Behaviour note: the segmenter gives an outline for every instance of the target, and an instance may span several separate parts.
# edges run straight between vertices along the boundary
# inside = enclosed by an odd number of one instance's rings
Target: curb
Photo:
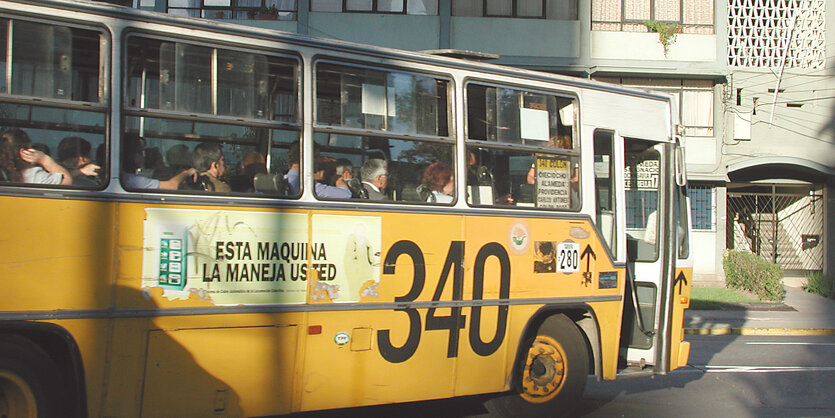
[[[743,328],[723,327],[704,328],[685,328],[683,333],[691,335],[765,335],[788,336],[826,336],[835,335],[835,329],[829,328]]]

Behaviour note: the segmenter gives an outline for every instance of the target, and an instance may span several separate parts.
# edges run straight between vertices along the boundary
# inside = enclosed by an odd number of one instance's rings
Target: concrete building
[[[305,34],[409,50],[469,50],[500,55],[496,63],[596,79],[614,83],[666,91],[679,96],[687,149],[688,175],[691,185],[694,251],[698,254],[694,281],[722,279],[722,254],[726,248],[746,249],[796,271],[825,270],[832,278],[835,262],[835,56],[835,1],[827,0],[134,0],[134,6],[173,14],[223,20]]]

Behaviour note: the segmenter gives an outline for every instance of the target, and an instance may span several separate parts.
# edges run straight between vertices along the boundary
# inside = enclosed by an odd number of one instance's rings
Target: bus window
[[[657,212],[659,208],[660,178],[661,168],[660,153],[653,147],[655,143],[630,138],[625,140],[626,148],[624,177],[626,205],[627,234],[637,240],[637,252],[634,256],[636,261],[655,261],[658,257],[658,231]]]
[[[295,123],[299,123],[298,106],[298,62],[293,59],[246,52],[200,46],[179,42],[165,41],[134,36],[128,39],[128,85],[125,103],[128,108],[171,110]],[[212,72],[213,66],[218,68],[215,81]]]
[[[0,83],[0,92],[16,96],[15,102],[0,100],[0,129],[5,140],[0,151],[0,181],[7,183],[25,183],[29,185],[61,185],[89,189],[103,187],[106,179],[107,165],[105,138],[106,112],[102,97],[103,85],[100,60],[101,33],[90,30],[16,20],[0,20],[0,41],[2,49],[2,79]],[[66,102],[85,102],[86,109],[70,108]],[[11,77],[7,77],[7,69],[11,69]]]
[[[596,220],[604,238],[609,245],[613,254],[617,254],[617,242],[616,201],[615,178],[614,138],[612,131],[594,131],[594,168],[596,203]]]
[[[428,167],[434,163],[441,163],[451,168],[454,167],[453,145],[427,141],[406,140],[377,137],[318,133],[315,137],[316,149],[325,160],[323,182],[330,186],[336,186],[336,177],[341,176],[345,180],[353,198],[370,199],[375,194],[370,190],[379,191],[386,196],[385,200],[413,202],[452,203],[451,199],[431,199],[432,191],[423,181],[424,174]],[[380,163],[368,160],[385,160],[385,179],[378,179],[371,170],[371,165]],[[336,168],[349,165],[351,169],[349,173]],[[385,181],[385,187],[381,188],[380,181]],[[448,196],[454,196],[454,190]]]
[[[173,41],[131,36],[127,41],[128,56],[125,130],[122,151],[122,185],[131,190],[180,190],[294,197],[301,195],[298,176],[300,129],[298,106],[298,63],[295,59],[235,50],[215,48]],[[153,117],[145,115],[146,109],[159,110]]]
[[[452,204],[455,193],[453,185],[437,185],[438,179],[423,181],[427,168],[435,164],[427,178],[441,176],[454,166],[454,142],[448,133],[449,81],[425,75],[373,68],[365,68],[322,62],[316,67],[316,126],[315,143],[320,165],[314,168],[317,185],[316,196],[322,198],[341,198],[346,193],[330,187],[342,187],[350,190],[350,198],[370,200]],[[364,129],[362,136],[355,133],[357,129]],[[351,170],[345,170],[350,162]],[[398,137],[409,135],[409,139]],[[446,193],[439,194],[445,187]]]
[[[369,129],[406,134],[426,135],[443,137],[448,136],[447,93],[448,82],[423,75],[364,68],[358,68],[319,62],[316,73],[316,121],[319,125]]]
[[[264,195],[295,196],[284,180],[284,174],[294,162],[289,157],[290,148],[299,141],[299,131],[250,127],[241,125],[188,121],[162,118],[140,117],[126,117],[122,151],[122,183],[127,189],[140,190],[188,190],[210,192],[242,193]]]
[[[687,187],[677,186],[676,189],[677,196],[675,203],[676,224],[677,224],[676,234],[678,245],[678,259],[685,259],[689,258],[689,235],[690,225],[689,216],[690,210],[687,201],[689,191]]]
[[[573,149],[574,104],[572,99],[541,93],[530,92],[508,88],[469,84],[466,89],[467,99],[467,125],[468,139],[566,149]]]
[[[555,209],[578,209],[580,205],[579,190],[579,158],[574,148],[574,99],[548,94],[487,85],[470,84],[466,86],[467,102],[467,202],[472,205],[507,205]]]
[[[504,205],[520,207],[531,207],[557,209],[568,209],[577,208],[579,204],[579,158],[566,156],[501,149],[494,149],[479,147],[468,147],[467,186],[467,200],[472,205]]]

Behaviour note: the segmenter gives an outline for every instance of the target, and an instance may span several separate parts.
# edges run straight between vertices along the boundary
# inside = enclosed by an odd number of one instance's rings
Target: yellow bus
[[[0,246],[0,416],[255,416],[495,393],[495,410],[510,415],[558,415],[580,398],[589,374],[605,381],[628,375],[664,374],[687,363],[689,349],[681,330],[692,277],[682,140],[677,133],[675,102],[668,96],[585,80],[424,53],[399,51],[88,2],[0,0],[0,212],[3,234]]]

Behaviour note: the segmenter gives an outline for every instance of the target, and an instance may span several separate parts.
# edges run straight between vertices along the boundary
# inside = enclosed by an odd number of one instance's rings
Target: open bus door
[[[617,138],[623,149],[623,205],[618,206],[624,212],[627,255],[627,281],[621,337],[619,370],[624,373],[643,372],[665,373],[686,364],[690,349],[680,332],[672,336],[673,323],[679,331],[683,322],[684,309],[689,305],[690,286],[692,274],[692,259],[689,249],[689,208],[687,199],[683,149],[679,143],[661,143],[631,138]]]
[[[668,166],[670,148],[667,144],[631,138],[623,138],[623,162],[624,209],[626,218],[627,282],[621,338],[621,363],[618,367],[629,372],[646,370],[651,366],[657,371],[666,371],[664,349],[658,345],[664,345],[664,329],[668,328],[666,319],[669,313],[665,306],[669,304],[668,290],[669,276],[669,248],[665,243],[669,238],[669,234],[662,226],[667,225],[671,206],[668,204],[670,176],[666,175],[672,167]]]

